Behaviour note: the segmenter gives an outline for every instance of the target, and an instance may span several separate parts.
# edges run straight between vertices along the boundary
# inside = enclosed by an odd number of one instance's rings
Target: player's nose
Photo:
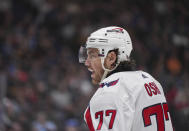
[[[85,66],[89,67],[90,65],[90,61],[89,63],[88,57],[85,62]]]

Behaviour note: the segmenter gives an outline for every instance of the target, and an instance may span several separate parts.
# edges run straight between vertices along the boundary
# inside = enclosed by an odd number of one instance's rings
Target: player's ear
[[[113,51],[112,51],[108,53],[106,58],[105,61],[105,65],[108,66],[106,67],[110,69],[114,67],[116,62],[117,57],[115,52]]]
[[[108,54],[109,56],[109,60],[111,63],[111,65],[115,63],[116,61],[116,53],[113,51],[112,51]]]

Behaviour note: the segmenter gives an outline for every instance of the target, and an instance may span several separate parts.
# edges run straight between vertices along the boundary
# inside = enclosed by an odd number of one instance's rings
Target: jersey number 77
[[[168,108],[168,107],[167,103],[160,103],[144,108],[142,112],[142,114],[145,128],[146,127],[152,125],[150,116],[155,115],[156,117],[157,127],[157,131],[165,131],[165,121],[167,121],[169,120],[168,111],[169,113]],[[165,120],[164,119],[165,116]]]

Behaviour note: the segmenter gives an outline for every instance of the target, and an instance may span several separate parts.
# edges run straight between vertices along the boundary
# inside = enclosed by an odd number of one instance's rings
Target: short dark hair
[[[131,51],[131,56],[129,61],[125,61],[121,62],[120,63],[115,70],[112,71],[108,73],[107,77],[114,73],[119,72],[128,71],[132,71],[136,70],[136,63],[132,56],[132,52]],[[113,50],[109,51],[110,52],[114,51],[116,54],[117,56],[118,54],[118,49]],[[117,58],[116,61],[117,63]]]

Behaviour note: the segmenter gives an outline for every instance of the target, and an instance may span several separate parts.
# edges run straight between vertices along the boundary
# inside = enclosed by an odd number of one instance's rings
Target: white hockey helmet
[[[127,31],[124,29],[120,27],[115,26],[112,26],[108,27],[102,28],[90,34],[90,35],[87,40],[86,45],[82,46],[80,49],[79,57],[79,61],[80,63],[84,63],[87,57],[87,53],[86,49],[91,48],[97,48],[99,51],[99,56],[101,56],[102,62],[104,65],[104,59],[108,53],[109,51],[113,50],[118,49],[118,54],[117,63],[115,64],[119,65],[120,62],[125,61],[129,61],[130,54],[132,50],[132,42],[130,37]]]
[[[86,44],[87,45],[81,46],[79,53],[79,61],[80,63],[84,63],[86,61],[87,57],[87,49],[90,48],[97,48],[99,51],[99,55],[101,58],[101,62],[103,70],[104,68],[104,73],[101,79],[101,82],[106,77],[108,73],[116,69],[120,62],[125,61],[129,61],[130,59],[130,54],[132,50],[132,44],[131,39],[128,33],[125,29],[115,26],[109,26],[111,27],[102,28],[92,33],[91,34],[88,38]],[[109,51],[114,50],[118,49],[117,60],[117,62],[114,68],[112,69],[107,69],[104,65],[104,60],[106,57]]]

